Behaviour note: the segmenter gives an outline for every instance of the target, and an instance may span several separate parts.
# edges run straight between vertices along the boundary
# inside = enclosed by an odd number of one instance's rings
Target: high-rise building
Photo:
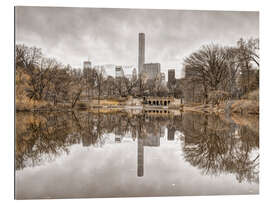
[[[164,86],[166,84],[165,75],[166,74],[162,72],[161,74],[160,72],[161,76],[161,82]]]
[[[132,79],[136,80],[137,78],[137,72],[136,68],[133,68],[132,75]]]
[[[169,69],[168,72],[168,83],[167,84],[169,85],[167,85],[169,89],[174,85],[175,85],[176,80],[175,77],[175,69]]]
[[[147,79],[155,79],[158,75],[160,72],[160,63],[146,63],[148,64],[144,64],[143,67],[143,73],[145,73],[147,77]]]
[[[170,81],[174,81],[175,79],[175,69],[169,69],[168,72],[168,83]]]
[[[115,75],[116,79],[118,77],[124,77],[124,72],[122,66],[116,66],[115,69]]]
[[[139,47],[138,62],[138,70],[140,75],[143,71],[144,66],[143,68],[143,66],[145,62],[145,34],[143,33],[139,33]]]
[[[90,61],[84,61],[83,64],[83,68],[86,69],[93,67],[92,66]]]

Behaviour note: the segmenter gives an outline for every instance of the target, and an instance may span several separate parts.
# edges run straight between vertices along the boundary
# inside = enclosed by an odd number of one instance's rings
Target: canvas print
[[[33,7],[17,6],[15,10],[15,68],[15,107],[16,111],[15,124],[15,199],[138,197],[169,196],[227,195],[247,195],[259,193],[259,42],[259,12],[251,11],[220,11],[96,8]]]

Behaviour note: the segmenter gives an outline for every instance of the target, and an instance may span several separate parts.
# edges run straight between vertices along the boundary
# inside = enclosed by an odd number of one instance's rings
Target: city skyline
[[[132,65],[138,69],[138,33],[145,33],[146,37],[145,52],[149,53],[145,57],[145,63],[157,62],[161,64],[161,72],[165,72],[167,78],[168,69],[176,68],[176,78],[180,77],[183,59],[188,56],[204,44],[215,43],[219,43],[225,46],[234,45],[240,37],[247,38],[259,36],[259,12],[227,11],[198,11],[176,10],[133,9],[73,8],[29,7],[16,7],[16,14],[15,18],[16,30],[16,43],[24,43],[29,46],[36,46],[42,48],[44,54],[50,57],[53,56],[65,64],[69,64],[75,67],[83,67],[83,63],[88,57],[92,64],[100,65],[104,64],[127,65]]]

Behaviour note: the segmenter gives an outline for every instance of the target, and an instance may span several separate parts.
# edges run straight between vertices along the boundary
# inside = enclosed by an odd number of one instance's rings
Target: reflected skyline
[[[105,156],[108,149],[121,150],[118,159],[122,159],[129,154],[129,159],[134,161],[130,173],[142,180],[147,180],[153,171],[149,171],[152,166],[154,160],[163,162],[164,166],[172,167],[172,164],[166,165],[169,160],[152,157],[150,163],[149,156],[153,153],[162,153],[166,146],[172,146],[175,148],[169,153],[179,153],[178,158],[188,164],[193,168],[200,171],[202,177],[206,176],[213,177],[218,181],[219,177],[228,177],[232,175],[237,182],[241,184],[258,184],[259,180],[259,140],[257,120],[241,125],[237,122],[215,116],[190,113],[176,114],[172,113],[164,115],[144,112],[133,114],[126,112],[122,112],[106,114],[102,113],[78,112],[64,114],[18,114],[16,118],[16,171],[22,174],[32,168],[49,165],[59,162],[62,158],[72,156],[74,147],[81,152],[84,147],[92,151],[99,148],[105,150],[99,152]],[[154,169],[158,171],[163,167]],[[173,163],[177,166],[177,160]],[[98,160],[93,159],[93,163]],[[123,175],[127,172],[122,171]]]

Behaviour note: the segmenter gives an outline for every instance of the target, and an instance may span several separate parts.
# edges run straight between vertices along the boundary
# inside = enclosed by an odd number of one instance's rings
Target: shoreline
[[[246,109],[241,106],[240,110],[238,109],[237,102],[242,104],[244,102],[242,101],[234,101],[234,103],[232,103],[222,104],[218,106],[214,106],[207,104],[200,104],[192,106],[187,104],[188,105],[183,105],[177,108],[175,107],[163,106],[129,105],[115,105],[111,106],[103,105],[95,105],[83,107],[70,108],[66,107],[51,107],[31,108],[27,108],[19,109],[21,108],[16,108],[16,112],[62,112],[85,111],[91,111],[99,109],[104,110],[106,110],[106,112],[123,111],[121,110],[134,111],[141,111],[145,110],[149,111],[154,110],[170,110],[184,112],[193,112],[205,114],[225,114],[250,115],[259,115],[259,112],[257,107],[252,105],[253,109]],[[236,107],[232,106],[236,103]]]

